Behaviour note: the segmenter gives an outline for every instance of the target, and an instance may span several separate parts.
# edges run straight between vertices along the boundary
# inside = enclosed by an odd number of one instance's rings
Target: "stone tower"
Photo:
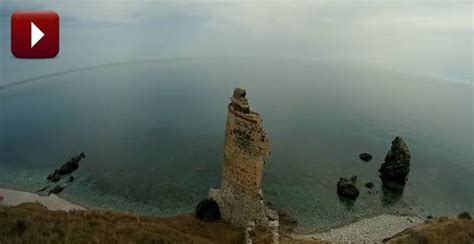
[[[224,154],[224,164],[222,178],[221,189],[210,189],[209,197],[213,199],[218,203],[221,213],[223,219],[237,226],[247,226],[250,221],[254,221],[257,226],[268,227],[271,220],[275,222],[271,224],[278,224],[278,217],[275,211],[266,206],[263,196],[261,185],[264,165],[270,154],[270,144],[268,136],[262,126],[262,122],[259,114],[251,110],[248,103],[245,90],[236,88],[228,106],[227,120],[225,131]]]

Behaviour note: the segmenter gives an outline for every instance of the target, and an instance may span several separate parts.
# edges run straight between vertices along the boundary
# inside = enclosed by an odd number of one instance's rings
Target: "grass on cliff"
[[[102,210],[74,211],[67,212],[61,211],[50,211],[40,204],[28,203],[13,207],[0,207],[0,243],[110,243],[243,243],[243,231],[219,221],[211,223],[202,221],[196,218],[191,214],[185,214],[170,218],[146,217],[120,212]]]

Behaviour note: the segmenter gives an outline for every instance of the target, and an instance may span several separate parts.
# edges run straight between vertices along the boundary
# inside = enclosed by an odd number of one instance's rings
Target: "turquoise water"
[[[49,76],[0,90],[0,185],[35,190],[43,186],[48,173],[72,156],[84,151],[87,157],[76,174],[76,180],[66,188],[63,196],[92,206],[125,210],[150,215],[172,215],[193,210],[198,201],[207,196],[208,188],[219,186],[222,167],[222,152],[227,103],[235,85],[246,89],[251,106],[261,114],[272,143],[272,154],[264,172],[263,194],[278,208],[287,209],[297,216],[302,230],[307,231],[335,226],[362,217],[383,213],[427,215],[452,214],[467,210],[474,211],[473,116],[473,86],[448,81],[353,65],[335,65],[297,60],[197,59],[127,63],[80,70]],[[381,189],[377,171],[394,138],[398,135],[404,138],[412,153],[412,168],[403,194],[396,199],[388,198]],[[347,177],[358,174],[361,194],[352,207],[342,203],[336,195],[336,184],[340,177]],[[357,158],[360,152],[370,152],[375,158],[366,164]],[[376,185],[370,195],[363,185],[370,181]]]

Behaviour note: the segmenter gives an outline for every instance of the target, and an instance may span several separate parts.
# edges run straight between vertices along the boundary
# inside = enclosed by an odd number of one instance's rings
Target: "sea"
[[[86,66],[22,80],[13,84],[0,86],[0,186],[35,191],[47,185],[46,177],[55,169],[72,157],[84,151],[86,156],[75,173],[73,182],[61,181],[67,186],[61,196],[94,208],[103,208],[127,211],[143,215],[170,216],[185,212],[192,212],[199,201],[207,197],[209,188],[219,187],[223,163],[223,146],[227,104],[235,86],[246,89],[250,106],[261,115],[272,144],[270,160],[264,165],[263,194],[276,208],[285,210],[298,220],[300,231],[307,232],[328,229],[362,218],[386,213],[423,216],[451,215],[466,211],[474,212],[473,113],[473,85],[440,78],[380,68],[356,63],[332,63],[298,59],[248,58],[178,58],[174,59],[151,59]],[[411,153],[411,169],[403,192],[393,195],[382,188],[378,170],[396,135],[404,139]],[[359,198],[351,204],[341,200],[336,193],[336,185],[341,177],[349,177],[358,175]],[[370,162],[362,162],[357,155],[366,151],[374,156]],[[370,190],[363,185],[369,181],[376,186]]]

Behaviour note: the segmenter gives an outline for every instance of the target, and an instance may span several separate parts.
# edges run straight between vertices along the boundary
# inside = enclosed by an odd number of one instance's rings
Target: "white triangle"
[[[32,48],[43,38],[45,34],[32,22],[31,23],[31,48]]]

